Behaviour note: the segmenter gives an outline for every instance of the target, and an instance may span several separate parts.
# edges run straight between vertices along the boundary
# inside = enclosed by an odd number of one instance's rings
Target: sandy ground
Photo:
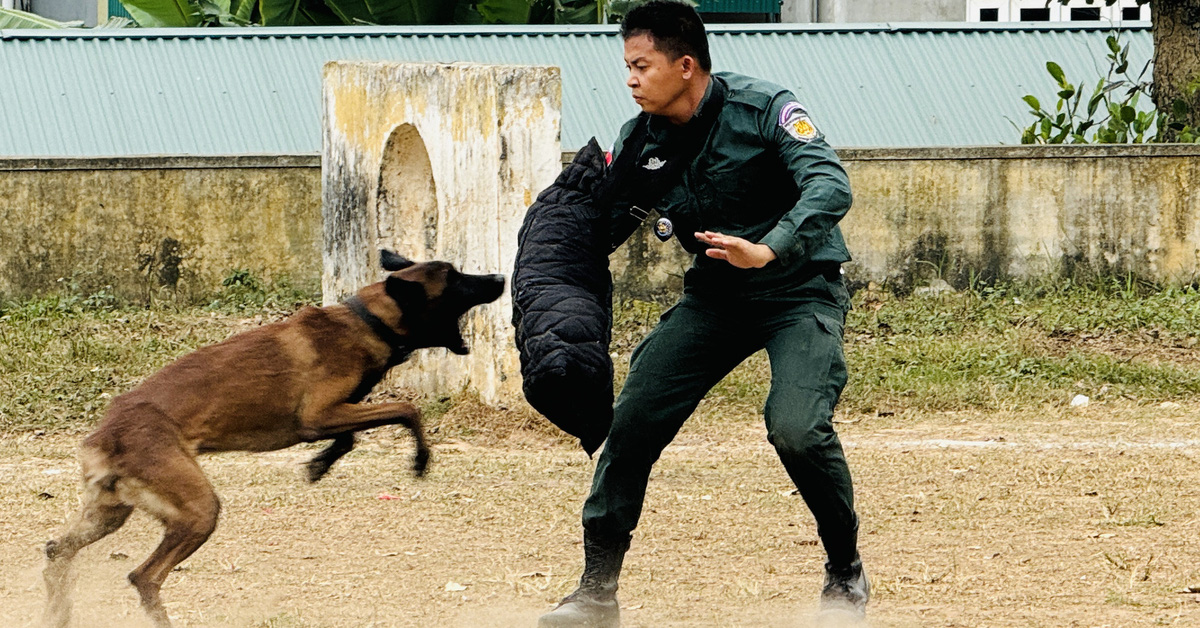
[[[839,416],[839,426],[855,476],[862,524],[862,552],[875,586],[869,626],[1200,626],[1200,583],[1200,406],[1140,406],[1131,403],[1013,414],[957,413]],[[313,449],[207,456],[203,463],[223,499],[223,516],[214,537],[168,579],[162,597],[178,626],[407,626],[472,628],[536,626],[536,617],[573,588],[581,568],[579,509],[589,484],[592,462],[567,442],[522,429],[500,438],[435,435],[435,458],[427,479],[409,476],[410,441],[402,432],[378,430],[315,487],[301,482],[298,468]],[[620,595],[625,626],[811,626],[823,558],[810,517],[769,447],[761,422],[706,402],[659,462],[652,479],[643,518],[627,560]],[[36,626],[42,600],[40,547],[77,506],[75,451],[79,436],[21,434],[0,439],[0,626]],[[159,534],[157,523],[137,513],[125,528],[81,552],[78,561],[74,626],[147,626],[124,575],[149,553]]]

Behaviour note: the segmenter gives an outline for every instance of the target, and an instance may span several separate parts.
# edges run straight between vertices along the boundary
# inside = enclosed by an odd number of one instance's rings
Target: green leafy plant
[[[123,4],[141,27],[247,26],[378,25],[478,24],[578,24],[601,23],[616,19],[637,4],[638,0],[122,0]]]
[[[1200,131],[1187,124],[1190,107],[1185,97],[1174,100],[1169,111],[1138,109],[1141,97],[1151,98],[1152,83],[1144,78],[1151,64],[1147,62],[1136,76],[1130,74],[1129,44],[1122,45],[1118,33],[1106,38],[1109,67],[1107,74],[1099,79],[1086,100],[1084,87],[1070,82],[1061,67],[1053,61],[1047,62],[1046,69],[1058,85],[1057,102],[1052,112],[1043,109],[1039,100],[1031,94],[1023,97],[1036,120],[1021,131],[1022,144],[1107,143],[1158,143],[1172,141],[1188,143],[1200,141]],[[1200,87],[1200,80],[1185,89],[1185,95],[1190,98]]]

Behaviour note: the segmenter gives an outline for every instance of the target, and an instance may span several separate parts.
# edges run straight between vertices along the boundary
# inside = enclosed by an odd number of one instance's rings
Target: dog
[[[446,262],[416,263],[384,249],[380,265],[390,273],[385,280],[366,286],[342,303],[321,308],[307,306],[286,320],[235,335],[220,343],[196,350],[158,371],[134,389],[115,398],[99,426],[84,440],[80,453],[83,475],[82,506],[62,535],[46,543],[44,576],[48,593],[45,624],[58,628],[69,624],[69,567],[76,552],[120,528],[135,508],[141,508],[164,524],[163,540],[147,559],[128,576],[155,627],[171,626],[160,597],[161,585],[171,570],[197,550],[214,531],[220,507],[218,497],[196,461],[197,454],[220,451],[273,451],[300,443],[334,439],[332,443],[307,464],[308,480],[316,482],[340,456],[353,449],[355,432],[394,423],[409,428],[417,444],[412,468],[419,477],[430,459],[418,408],[407,402],[359,404],[387,372],[419,348],[443,347],[458,355],[469,353],[458,322],[471,308],[494,301],[504,292],[504,275],[465,275]]]

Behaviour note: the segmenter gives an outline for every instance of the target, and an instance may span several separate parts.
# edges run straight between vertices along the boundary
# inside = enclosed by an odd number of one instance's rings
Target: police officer
[[[685,275],[683,296],[633,352],[629,375],[614,407],[614,419],[583,510],[585,569],[578,588],[538,621],[541,628],[619,626],[619,607],[615,595],[622,561],[639,518],[652,465],[709,389],[759,348],[768,352],[773,376],[764,411],[768,437],[815,519],[828,558],[820,607],[863,617],[870,587],[857,551],[857,529],[850,472],[832,423],[833,411],[847,378],[842,346],[843,323],[850,300],[839,269],[850,257],[837,224],[852,204],[848,181],[841,164],[804,109],[785,88],[734,73],[712,73],[704,24],[691,6],[670,0],[652,0],[629,11],[621,26],[629,88],[644,113],[624,126],[614,148],[614,168],[625,164],[623,189],[640,190],[636,177],[652,177],[674,166],[678,171],[661,184],[655,233],[673,235],[697,257]],[[620,226],[637,207],[614,202],[616,245],[630,234]]]

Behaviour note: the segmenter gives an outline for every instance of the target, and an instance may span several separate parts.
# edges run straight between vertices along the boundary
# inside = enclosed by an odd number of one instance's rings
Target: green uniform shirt
[[[726,100],[704,148],[683,175],[681,181],[665,194],[658,209],[671,216],[684,217],[701,228],[769,245],[778,258],[760,269],[739,269],[724,261],[697,255],[685,276],[685,292],[713,297],[793,300],[806,298],[809,280],[820,270],[851,260],[837,224],[852,204],[848,179],[833,149],[824,141],[792,94],[782,87],[744,75],[723,72],[712,75],[726,86]],[[645,151],[677,139],[682,130],[660,116],[650,117]],[[624,125],[615,144],[617,151],[634,127],[636,118]]]

